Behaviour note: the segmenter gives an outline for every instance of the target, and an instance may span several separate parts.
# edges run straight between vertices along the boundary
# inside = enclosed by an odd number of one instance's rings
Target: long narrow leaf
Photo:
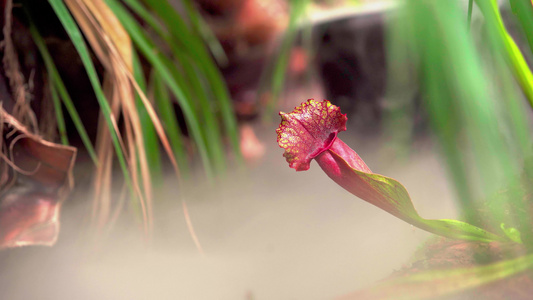
[[[136,107],[139,115],[139,119],[142,127],[145,146],[145,151],[152,175],[157,178],[161,178],[161,159],[159,145],[159,141],[152,121],[148,113],[139,96],[136,94]],[[139,86],[144,91],[146,91],[146,84],[140,61],[135,52],[133,54],[133,67],[135,79]]]
[[[165,0],[161,1],[157,0],[149,0],[145,2],[154,10],[167,26],[172,36],[187,52],[197,62],[199,67],[204,73],[212,89],[217,101],[213,103],[220,109],[224,125],[235,154],[241,159],[235,116],[227,88],[223,80],[220,72],[217,68],[202,41],[198,37],[191,33],[182,19],[175,9]]]
[[[341,300],[355,299],[359,300],[380,300],[391,299],[398,300],[407,299],[411,300],[424,299],[429,299],[456,294],[462,291],[482,286],[517,275],[533,267],[533,253],[525,256],[481,266],[453,269],[423,271],[404,276],[400,276],[381,282],[373,287],[350,294],[338,299]]]
[[[53,82],[49,81],[49,86],[56,116],[56,120],[61,140],[64,145],[69,145],[66,129],[64,118],[62,110],[61,103],[57,90]]]
[[[202,132],[198,118],[194,112],[192,105],[192,100],[187,98],[182,89],[177,83],[171,73],[157,54],[157,48],[153,45],[134,19],[129,15],[119,3],[113,0],[108,0],[107,3],[128,31],[133,41],[139,49],[156,70],[160,73],[163,79],[171,91],[176,97],[184,114],[190,131],[196,143],[206,172],[208,176],[212,176],[213,172],[211,167],[206,144]]]
[[[188,161],[184,143],[181,133],[179,130],[179,126],[176,120],[173,106],[166,87],[157,72],[153,72],[151,78],[151,85],[153,90],[155,106],[156,106],[166,132],[168,133],[169,140],[181,170],[184,175],[188,175]]]
[[[82,35],[72,17],[64,4],[62,0],[49,0],[49,2],[69,36],[79,54],[83,64],[87,72],[90,81],[92,85],[106,123],[111,135],[113,145],[127,185],[133,192],[133,187],[130,173],[125,159],[123,150],[120,145],[118,134],[115,130],[115,125],[116,123],[112,118],[111,110],[102,89],[97,73]]]
[[[203,129],[204,142],[210,144],[207,149],[210,158],[216,169],[219,173],[225,169],[225,163],[224,150],[219,128],[217,125],[217,117],[214,110],[215,106],[208,100],[212,97],[209,92],[209,87],[208,83],[202,81],[203,77],[203,73],[198,70],[188,56],[184,52],[183,48],[178,46],[169,34],[164,31],[149,13],[135,0],[126,0],[127,4],[149,24],[155,26],[154,29],[169,46],[174,56],[178,59],[178,63],[169,60],[164,57],[160,56],[177,81],[179,85],[183,87],[183,91],[188,99],[197,99],[199,106],[195,111],[200,118],[202,123],[206,125]],[[176,68],[176,64],[180,64],[183,74]]]
[[[516,78],[527,97],[531,106],[533,107],[533,75],[529,67],[520,50],[509,33],[508,33],[501,16],[497,2],[493,0],[476,0],[476,3],[482,12],[486,19],[490,29],[489,31],[505,52],[505,56]]]
[[[272,75],[271,90],[271,99],[266,114],[267,116],[272,114],[278,103],[278,99],[284,86],[287,68],[291,49],[292,49],[300,21],[304,14],[309,0],[297,0],[291,2],[291,9],[289,23],[279,51]]]
[[[32,37],[38,48],[45,64],[50,79],[54,84],[67,110],[86,149],[94,164],[98,166],[98,159],[96,153],[79,115],[68,93],[63,81],[60,76],[47,48],[46,47],[42,38],[34,26],[30,25],[30,30]]]
[[[223,146],[216,115],[209,100],[209,94],[206,85],[201,81],[202,75],[187,58],[176,49],[172,52],[177,56],[181,64],[184,75],[189,84],[189,86],[199,106],[197,110],[201,117],[202,123],[205,124],[205,142],[209,144],[208,152],[209,152],[216,170],[220,173],[224,170],[226,166]],[[173,62],[167,62],[167,65]],[[176,75],[177,71],[172,73]]]
[[[531,52],[533,52],[533,3],[528,1],[518,0],[509,0],[510,3],[515,14],[520,22],[526,36]]]
[[[219,65],[224,66],[228,63],[228,59],[220,42],[216,37],[212,30],[199,13],[195,8],[191,0],[184,0],[184,5],[188,15],[194,27],[196,34],[202,37],[204,41],[207,45]]]
[[[407,44],[418,61],[424,104],[430,117],[429,120],[440,142],[452,178],[455,185],[459,202],[468,222],[476,224],[485,223],[496,229],[501,223],[518,228],[521,232],[528,226],[519,226],[520,220],[511,215],[502,213],[506,207],[501,203],[490,206],[490,218],[480,216],[481,208],[481,199],[489,199],[500,191],[516,184],[516,179],[521,169],[521,163],[524,153],[522,143],[514,136],[506,133],[510,130],[515,131],[517,126],[512,119],[507,117],[511,113],[506,100],[499,99],[497,87],[502,81],[492,82],[486,72],[466,25],[464,12],[456,2],[422,1],[405,1],[405,6],[392,25],[402,27],[405,33],[400,42]],[[522,199],[518,189],[512,204],[525,209],[518,199]],[[528,127],[522,127],[519,132],[529,131]]]

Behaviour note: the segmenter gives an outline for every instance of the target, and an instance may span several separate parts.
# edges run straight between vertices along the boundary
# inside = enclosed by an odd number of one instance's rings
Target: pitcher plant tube
[[[281,122],[277,130],[277,139],[279,146],[285,150],[284,156],[291,167],[298,171],[309,170],[311,161],[315,159],[318,164],[327,175],[340,186],[361,199],[386,211],[396,217],[423,230],[446,237],[466,240],[486,242],[499,241],[512,241],[507,237],[498,235],[462,221],[447,219],[431,220],[422,218],[415,209],[408,193],[404,186],[393,178],[373,173],[357,153],[346,144],[338,137],[338,133],[346,130],[347,116],[341,113],[340,108],[332,104],[327,99],[321,102],[310,99],[288,113],[280,112]]]

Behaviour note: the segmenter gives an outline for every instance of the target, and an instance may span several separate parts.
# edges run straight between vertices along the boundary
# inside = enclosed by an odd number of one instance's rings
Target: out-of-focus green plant
[[[109,0],[107,3],[127,30],[135,44],[152,66],[156,70],[161,74],[163,80],[177,100],[185,116],[189,130],[197,145],[207,173],[220,172],[225,169],[226,160],[224,156],[220,127],[216,123],[222,123],[235,153],[239,153],[236,124],[232,106],[228,92],[221,75],[204,45],[201,37],[195,34],[193,29],[187,26],[180,14],[166,1],[146,1],[147,7],[135,0],[129,0],[125,2],[147,22],[172,51],[173,57],[167,57],[161,52],[156,50],[155,42],[118,1]],[[200,126],[201,122],[207,126]]]
[[[240,162],[237,126],[229,93],[213,57],[222,62],[226,59],[220,45],[190,1],[180,3],[186,8],[187,16],[182,15],[167,1],[145,1],[129,0],[122,2],[113,0],[77,1],[49,0],[50,4],[80,56],[101,109],[102,122],[98,131],[97,144],[92,144],[73,104],[76,99],[71,99],[42,37],[33,10],[26,9],[33,37],[44,61],[50,80],[50,89],[55,106],[58,126],[63,143],[68,143],[62,112],[64,105],[97,169],[95,179],[95,217],[100,225],[111,224],[122,208],[118,201],[113,201],[109,194],[113,156],[117,157],[126,183],[134,200],[134,209],[142,215],[147,233],[151,232],[152,216],[152,184],[154,180],[161,180],[162,162],[169,158],[180,178],[188,172],[191,159],[197,152],[207,178],[222,174],[228,167],[228,157],[237,158],[236,163]],[[174,107],[180,107],[187,128],[179,128]],[[95,56],[105,68],[105,74],[98,74],[93,60]],[[165,159],[160,152],[163,148],[170,157]],[[24,1],[23,6],[29,8],[29,1]],[[119,118],[125,126],[119,127]],[[190,138],[183,138],[186,131]],[[142,26],[136,18],[142,19]]]
[[[441,270],[427,270],[417,273],[385,280],[374,286],[368,289],[356,292],[345,296],[339,299],[347,300],[350,299],[396,299],[415,300],[432,299],[444,295],[454,295],[461,291],[478,287],[517,275],[524,272],[533,267],[533,253],[525,256],[515,258],[480,266],[469,267]]]
[[[531,267],[531,256],[522,256],[522,252],[533,250],[531,178],[531,165],[528,161],[532,151],[532,143],[530,122],[532,81],[531,71],[520,49],[507,30],[502,18],[497,2],[493,0],[471,0],[464,11],[458,1],[403,0],[398,11],[391,14],[388,30],[389,61],[394,67],[389,74],[389,94],[404,100],[393,92],[413,89],[413,82],[420,82],[420,92],[429,121],[438,141],[451,178],[456,190],[459,207],[468,222],[501,231],[512,241],[523,242],[524,248],[518,251],[508,250],[505,254],[511,259],[488,266],[416,274],[397,281],[393,280],[374,290],[389,291],[375,297],[379,299],[390,299],[388,292],[401,290],[407,286],[423,294],[427,286],[433,286],[433,296],[447,294],[485,284],[491,281],[505,279]],[[532,40],[533,6],[530,1],[509,0],[530,44]],[[480,10],[483,20],[471,19],[475,10]],[[410,111],[399,109],[400,114],[410,115]],[[424,288],[413,283],[424,281]],[[449,290],[440,290],[453,282]]]
[[[421,99],[456,191],[458,206],[466,222],[453,223],[448,220],[425,220],[418,215],[401,185],[393,179],[373,174],[359,156],[337,138],[337,133],[345,129],[345,119],[335,107],[327,102],[320,103],[310,100],[288,114],[281,113],[282,121],[278,130],[278,142],[291,166],[297,170],[307,170],[311,159],[315,159],[328,176],[351,193],[409,223],[442,236],[487,242],[495,241],[507,260],[483,266],[448,270],[431,270],[391,280],[350,299],[369,297],[373,299],[401,299],[405,299],[441,296],[508,278],[533,267],[530,253],[533,247],[531,172],[532,134],[529,120],[533,87],[531,71],[519,48],[505,27],[496,0],[474,0],[464,10],[459,1],[403,0],[388,20],[389,90],[388,96],[395,98],[398,116],[412,115],[413,86],[418,82]],[[530,1],[510,0],[531,44],[533,22],[533,5]],[[476,31],[479,20],[471,20],[473,10],[479,10],[483,18],[482,32]]]
[[[503,222],[527,230],[529,221],[500,212],[508,211],[507,206],[513,207],[518,211],[525,209],[519,189],[511,188],[521,184],[519,179],[522,171],[524,158],[529,151],[531,140],[523,101],[514,91],[516,86],[509,74],[516,74],[516,65],[510,63],[506,65],[501,62],[512,62],[514,57],[524,57],[516,53],[513,47],[500,47],[492,38],[480,47],[493,49],[482,58],[466,23],[465,13],[455,1],[446,2],[432,1],[403,1],[403,6],[392,19],[390,44],[399,61],[410,62],[406,64],[395,63],[399,66],[389,76],[389,85],[399,91],[403,87],[412,88],[412,81],[404,79],[406,73],[420,81],[422,97],[432,126],[438,138],[452,178],[463,212],[470,222],[479,223],[487,222],[490,216],[493,227]],[[506,190],[515,194],[510,198],[511,204],[495,201],[489,204],[479,200],[493,198],[497,191]],[[502,30],[502,27],[486,25],[486,31]],[[488,207],[492,212],[484,216],[479,213]],[[499,21],[487,17],[486,23]]]
[[[270,74],[270,100],[265,115],[268,118],[276,108],[279,102],[279,98],[283,89],[286,78],[286,74],[290,57],[290,52],[294,44],[298,30],[301,29],[301,22],[305,20],[306,12],[310,0],[295,0],[289,1],[290,7],[290,15],[288,25],[277,53],[271,70],[267,67],[265,74]]]

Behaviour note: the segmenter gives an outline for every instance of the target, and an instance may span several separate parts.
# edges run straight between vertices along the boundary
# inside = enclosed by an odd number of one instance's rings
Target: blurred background
[[[3,0],[3,41],[0,84],[2,132],[0,171],[0,289],[1,299],[332,299],[369,286],[394,274],[409,274],[422,259],[420,255],[440,240],[354,197],[334,183],[314,163],[307,173],[290,170],[275,139],[279,111],[289,112],[308,98],[329,100],[348,115],[348,130],[338,135],[360,155],[374,172],[399,180],[406,188],[420,215],[428,219],[459,219],[501,234],[507,227],[519,232],[524,245],[498,258],[510,258],[528,251],[533,244],[531,228],[531,108],[533,104],[533,76],[530,72],[533,8],[528,1],[336,0],[143,0],[53,0],[36,2]],[[469,245],[448,267],[477,266]],[[499,294],[489,289],[448,299],[475,299],[489,290],[496,298],[510,291],[498,286]],[[36,165],[46,165],[60,174],[53,177],[29,171]],[[521,291],[532,285],[527,277],[509,289]],[[51,152],[38,152],[35,147],[52,147]],[[29,137],[37,146],[17,142]],[[428,258],[427,269],[439,265]],[[50,156],[60,150],[70,154]],[[458,255],[444,251],[445,257]]]

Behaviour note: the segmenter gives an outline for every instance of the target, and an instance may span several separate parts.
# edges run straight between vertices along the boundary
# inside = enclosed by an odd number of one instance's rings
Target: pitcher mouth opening
[[[321,147],[311,154],[311,158],[313,159],[325,151],[329,150],[336,139],[337,137],[337,132],[332,132],[324,142],[322,147]]]

